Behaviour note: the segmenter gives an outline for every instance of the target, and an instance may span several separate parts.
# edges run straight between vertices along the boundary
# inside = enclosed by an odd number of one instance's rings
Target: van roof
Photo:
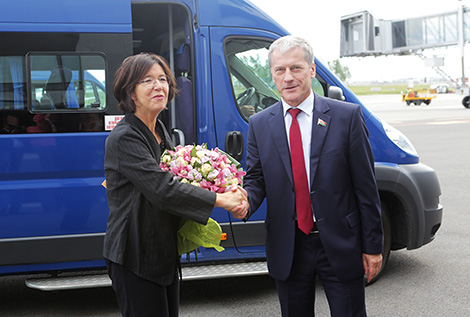
[[[74,1],[52,0],[43,1],[31,0],[22,0],[20,1],[11,1],[0,10],[0,32],[69,32],[76,33],[80,32],[89,33],[132,33],[131,0],[88,0]],[[196,15],[199,26],[251,27],[257,27],[261,29],[269,30],[279,35],[283,35],[288,33],[285,29],[251,2],[243,0],[206,0],[197,2],[199,9],[191,8],[192,13]],[[185,1],[168,1],[160,1],[166,4],[181,3],[192,4]],[[160,2],[158,1],[148,1],[149,4]],[[137,1],[142,4],[146,1]]]
[[[22,0],[20,1],[9,1],[8,5],[2,5],[0,12],[0,32],[77,32],[100,33],[131,33],[132,29],[130,4],[130,0],[86,0],[74,1],[52,0],[43,1],[31,0]]]

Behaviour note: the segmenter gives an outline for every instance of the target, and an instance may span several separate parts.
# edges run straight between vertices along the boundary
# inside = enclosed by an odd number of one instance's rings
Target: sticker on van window
[[[105,118],[105,130],[107,131],[111,131],[124,116],[125,115],[106,115]]]

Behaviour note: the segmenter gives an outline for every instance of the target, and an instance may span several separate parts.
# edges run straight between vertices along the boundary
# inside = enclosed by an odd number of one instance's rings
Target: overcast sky
[[[397,20],[455,11],[462,3],[466,6],[470,6],[470,0],[459,1],[455,0],[426,1],[422,0],[392,0],[388,1],[372,0],[329,0],[325,1],[307,0],[250,0],[274,19],[291,33],[308,39],[314,49],[316,56],[326,64],[329,61],[339,58],[340,36],[340,25],[341,17],[347,15],[367,10],[377,19],[388,20]],[[372,80],[387,81],[402,78],[412,78],[439,77],[433,70],[424,66],[424,62],[418,57],[365,57],[361,58],[351,57],[340,59],[341,63],[349,67],[352,75],[351,81],[359,81]],[[446,49],[432,50],[425,50],[424,54],[429,57],[436,56],[445,58],[444,70],[453,77],[461,77],[460,50],[455,47]],[[470,56],[466,57],[465,76],[470,76]],[[464,52],[469,55],[467,47]]]

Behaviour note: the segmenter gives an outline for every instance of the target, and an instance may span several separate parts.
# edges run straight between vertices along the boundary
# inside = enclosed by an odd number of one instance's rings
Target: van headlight
[[[383,121],[382,122],[383,128],[387,135],[390,140],[394,143],[401,149],[412,155],[417,156],[418,156],[418,154],[411,142],[402,132]]]

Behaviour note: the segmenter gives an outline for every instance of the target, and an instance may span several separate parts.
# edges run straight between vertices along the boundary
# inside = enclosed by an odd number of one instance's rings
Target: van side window
[[[90,54],[82,55],[62,53],[31,54],[27,53],[28,81],[31,88],[31,111],[36,112],[44,111],[51,112],[83,111],[90,110],[104,110],[106,106],[105,89],[104,78],[105,80],[105,61],[103,56]]]
[[[281,99],[273,81],[268,62],[268,51],[271,41],[255,39],[238,39],[230,38],[225,44],[226,57],[235,101],[242,116],[247,120],[252,115],[272,105]],[[312,81],[312,89],[318,94],[324,96],[326,84],[324,80],[318,75]]]
[[[327,84],[319,74],[317,73],[315,78],[312,79],[312,84],[311,86],[313,91],[319,95],[324,96],[326,95],[325,91],[326,91]]]
[[[239,110],[243,117],[247,119],[253,114],[258,112],[268,107],[277,102],[280,98],[272,79],[268,63],[268,49],[271,42],[266,40],[246,39],[229,39],[225,44],[226,57],[231,80],[234,97]]]
[[[113,97],[111,89],[106,90],[106,85],[110,85],[114,71],[124,58],[132,54],[132,34],[98,33],[35,32],[0,32],[0,43],[10,43],[2,46],[0,57],[0,134],[41,133],[98,132],[104,132],[105,113],[118,114],[117,101]],[[118,45],[112,45],[108,43],[121,43]]]
[[[99,111],[106,109],[105,76],[105,61],[102,55],[86,55],[56,54],[48,55],[38,55],[28,54],[27,59],[23,56],[0,56],[0,110],[14,111],[29,110],[33,112],[51,112],[73,110],[83,112],[87,110]],[[27,82],[30,86],[30,108],[28,104]],[[26,69],[26,62],[28,66],[28,73]]]
[[[24,76],[24,58],[21,56],[0,56],[0,110],[23,110],[27,99],[26,90],[26,79]]]

